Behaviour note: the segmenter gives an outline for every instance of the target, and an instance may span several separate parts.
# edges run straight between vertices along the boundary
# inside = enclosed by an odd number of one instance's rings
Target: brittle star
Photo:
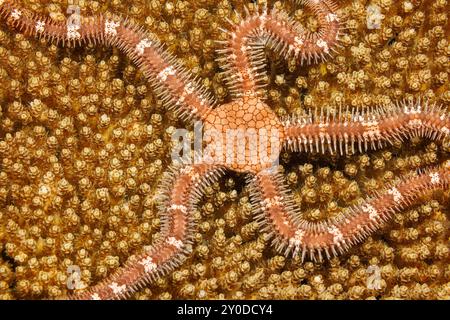
[[[232,24],[225,50],[219,51],[233,98],[231,103],[216,106],[214,101],[162,45],[155,36],[148,34],[125,19],[104,15],[86,18],[78,25],[69,25],[42,17],[16,5],[12,0],[0,0],[0,14],[8,23],[25,34],[64,44],[98,43],[118,47],[140,67],[166,105],[178,111],[181,117],[190,120],[201,120],[205,125],[205,130],[224,134],[231,129],[277,132],[277,139],[272,137],[265,147],[272,150],[273,144],[282,145],[294,151],[346,154],[376,148],[413,136],[425,137],[436,140],[449,136],[450,119],[443,109],[419,101],[375,108],[371,112],[347,111],[332,116],[328,113],[280,120],[263,100],[264,48],[268,47],[285,57],[294,56],[304,62],[311,63],[326,59],[338,44],[341,30],[337,7],[331,0],[305,0],[301,2],[317,16],[320,26],[317,32],[308,32],[281,11],[264,9],[262,13],[248,14],[238,25]],[[273,235],[273,244],[278,251],[288,255],[305,257],[308,252],[311,259],[320,259],[341,253],[376,230],[396,212],[403,210],[429,190],[449,188],[450,180],[450,169],[449,165],[404,177],[398,184],[389,187],[348,210],[342,217],[319,223],[306,222],[284,182],[284,177],[273,168],[273,157],[255,156],[246,145],[243,160],[234,148],[231,157],[216,148],[204,162],[180,166],[173,169],[160,188],[164,199],[160,212],[162,222],[161,237],[153,244],[127,261],[122,267],[106,279],[84,291],[78,292],[69,297],[76,299],[109,299],[126,297],[146,283],[150,282],[179,266],[190,252],[189,248],[196,225],[191,215],[205,188],[214,181],[227,169],[249,174],[254,209],[264,221],[262,230]]]

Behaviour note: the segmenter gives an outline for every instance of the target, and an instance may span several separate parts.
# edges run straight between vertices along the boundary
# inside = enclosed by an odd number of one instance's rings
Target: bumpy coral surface
[[[171,162],[171,136],[175,129],[186,127],[175,114],[165,109],[134,64],[116,49],[91,45],[73,49],[25,38],[3,23],[0,30],[0,252],[0,299],[37,299],[62,297],[83,286],[90,286],[104,279],[140,249],[158,239],[160,224],[154,196],[156,188],[165,178],[162,174]],[[418,205],[398,214],[381,230],[343,255],[324,262],[313,262],[279,255],[271,246],[252,215],[249,191],[241,174],[228,174],[226,178],[208,188],[197,211],[192,213],[199,223],[190,258],[174,271],[133,295],[134,299],[205,299],[228,298],[299,299],[450,299],[449,206],[450,191],[430,192]],[[278,117],[296,113],[299,117],[324,106],[334,113],[342,104],[369,110],[371,106],[421,96],[442,105],[448,111],[450,89],[448,77],[450,52],[447,1],[363,1],[339,2],[345,28],[340,52],[326,62],[306,67],[293,59],[286,61],[268,49],[268,102]],[[339,216],[345,208],[355,204],[411,170],[441,164],[449,159],[450,141],[448,137],[441,142],[433,143],[426,139],[413,138],[380,150],[342,157],[282,152],[281,169],[306,219],[315,222]],[[211,90],[220,103],[231,102],[215,51],[221,47],[214,40],[226,40],[227,34],[222,30],[246,11],[241,1],[152,1],[79,1],[80,14],[91,15],[108,11],[128,17],[157,35],[173,54]],[[74,10],[66,1],[23,1],[20,5],[58,20],[66,19]],[[282,2],[269,2],[267,6],[284,8],[312,32],[318,27],[317,18],[302,7]],[[74,281],[74,269],[81,271],[81,281]],[[252,13],[255,4],[245,3]]]

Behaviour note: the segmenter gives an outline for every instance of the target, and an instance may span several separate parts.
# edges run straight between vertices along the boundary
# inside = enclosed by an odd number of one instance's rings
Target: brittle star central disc
[[[257,172],[272,166],[278,157],[284,137],[283,125],[277,116],[266,103],[255,97],[244,97],[223,105],[212,111],[206,119],[204,140],[208,145],[207,151],[214,159],[214,163],[222,163],[235,170],[241,172]]]

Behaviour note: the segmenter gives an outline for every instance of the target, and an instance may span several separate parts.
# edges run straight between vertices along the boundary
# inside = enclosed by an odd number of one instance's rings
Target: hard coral
[[[75,50],[25,38],[3,24],[0,34],[1,164],[0,180],[0,293],[2,299],[60,297],[72,292],[70,266],[79,266],[82,286],[94,284],[108,276],[139,249],[158,240],[161,222],[158,218],[153,197],[171,155],[171,128],[180,126],[174,113],[165,110],[140,71],[125,57],[114,49],[89,45]],[[137,299],[197,298],[350,299],[382,298],[387,299],[450,299],[449,241],[449,191],[427,195],[419,205],[396,214],[391,223],[346,254],[326,262],[303,262],[278,255],[253,221],[248,189],[241,188],[242,176],[230,174],[225,182],[211,185],[193,216],[201,225],[192,245],[193,255],[181,267],[133,295]],[[328,105],[331,110],[342,103],[361,108],[421,95],[448,108],[450,93],[448,77],[448,3],[440,0],[429,3],[420,0],[408,2],[373,1],[384,17],[379,29],[368,29],[365,1],[342,2],[340,11],[346,22],[343,47],[334,59],[306,68],[295,62],[272,57],[267,78],[270,103],[278,117],[290,114],[304,115],[308,109]],[[293,198],[311,222],[337,216],[347,207],[355,204],[404,173],[428,165],[440,164],[449,159],[450,141],[448,137],[440,144],[416,138],[381,150],[343,157],[295,154],[282,153],[281,170],[295,193]],[[223,75],[214,59],[215,40],[226,40],[226,34],[220,30],[227,20],[238,21],[237,12],[245,11],[240,1],[178,1],[174,3],[155,0],[148,2],[80,2],[82,15],[98,14],[107,11],[126,16],[159,36],[173,54],[181,58],[184,65],[201,78],[204,86],[213,90],[219,102],[226,102],[229,96]],[[25,7],[58,20],[65,20],[67,3],[63,1],[24,1],[19,2]],[[292,10],[295,18],[311,31],[317,29],[317,19],[307,11],[283,2],[272,2],[268,5]],[[372,272],[371,265],[380,268],[381,286],[371,290],[367,284]],[[250,12],[256,11],[254,4],[248,4]]]

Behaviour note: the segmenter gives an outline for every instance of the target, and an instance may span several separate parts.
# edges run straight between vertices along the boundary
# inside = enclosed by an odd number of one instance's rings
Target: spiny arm
[[[262,228],[261,231],[267,233],[273,240],[273,244],[277,251],[281,252],[286,249],[286,244],[283,240],[283,235],[287,235],[292,236],[293,226],[298,224],[301,217],[300,211],[293,198],[286,184],[283,175],[275,168],[271,168],[260,171],[254,176],[249,176],[247,181],[250,189],[250,196],[253,209],[256,213],[255,218]]]
[[[68,298],[85,300],[100,299],[115,299],[127,297],[144,285],[166,274],[181,264],[189,253],[189,249],[196,225],[191,214],[195,209],[196,204],[201,197],[205,188],[211,183],[217,180],[223,172],[223,168],[206,164],[198,164],[191,166],[184,166],[179,170],[175,170],[171,173],[169,178],[164,180],[161,192],[163,198],[160,210],[162,224],[160,237],[157,242],[126,262],[124,266],[106,279],[84,292],[76,293]]]
[[[340,26],[337,14],[337,6],[330,0],[298,0],[315,13],[318,19],[320,27],[317,32],[311,32],[305,29],[291,18],[284,12],[273,9],[269,13],[265,7],[263,13],[247,17],[237,25],[233,25],[233,29],[229,31],[229,40],[225,41],[226,48],[218,51],[222,56],[218,59],[225,71],[227,82],[232,94],[236,97],[252,95],[259,95],[259,89],[263,87],[266,75],[264,47],[267,46],[282,55],[287,57],[291,55],[309,63],[326,59],[338,41]]]
[[[296,256],[301,254],[303,260],[308,252],[312,260],[322,260],[324,255],[328,258],[344,252],[380,228],[383,223],[388,221],[395,212],[400,212],[411,205],[419,198],[431,190],[439,189],[444,190],[448,189],[450,185],[450,166],[426,171],[420,174],[404,176],[396,186],[391,186],[380,192],[374,197],[366,199],[360,204],[349,208],[342,217],[318,223],[309,222],[300,217],[298,208],[291,204],[285,206],[283,199],[289,196],[280,183],[280,178],[278,174],[263,172],[257,173],[252,182],[252,197],[255,205],[260,207],[262,211],[260,218],[265,231],[273,235],[273,240],[277,250],[287,255],[291,254]]]
[[[445,109],[417,100],[416,102],[404,103],[398,105],[373,108],[370,112],[353,110],[352,113],[340,111],[338,115],[333,117],[328,114],[312,115],[301,118],[291,118],[284,121],[285,131],[285,140],[284,145],[294,151],[301,151],[322,153],[329,152],[333,154],[338,153],[342,155],[350,153],[354,154],[356,149],[362,152],[370,148],[375,149],[415,136],[424,137],[435,140],[440,140],[450,135],[450,117]]]
[[[79,23],[56,22],[48,18],[38,15],[20,7],[11,0],[0,0],[0,16],[8,21],[13,27],[27,35],[34,36],[65,45],[98,44],[105,44],[118,47],[133,60],[136,65],[141,68],[157,93],[167,106],[177,112],[185,119],[204,120],[214,105],[214,100],[176,59],[175,57],[165,50],[157,38],[153,35],[147,35],[142,28],[135,26],[130,22],[118,17],[107,18],[103,15],[88,17],[79,17]]]

